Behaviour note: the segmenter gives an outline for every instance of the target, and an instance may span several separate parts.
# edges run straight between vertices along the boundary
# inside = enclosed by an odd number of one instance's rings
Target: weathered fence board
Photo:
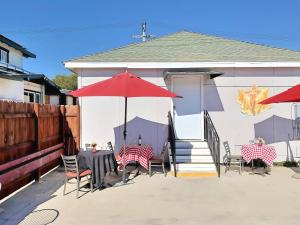
[[[79,106],[66,106],[46,105],[0,101],[0,181],[2,185],[2,189],[0,193],[0,199],[6,196],[34,179],[38,181],[40,176],[59,164],[60,160],[60,154],[64,153],[68,155],[77,154],[80,144],[80,113]]]
[[[64,120],[63,124],[64,124],[63,130],[65,139],[64,142],[66,146],[66,154],[69,155],[73,155],[78,153],[80,146],[80,110],[79,106],[68,105],[63,108],[61,108],[61,110],[65,116],[64,115]]]

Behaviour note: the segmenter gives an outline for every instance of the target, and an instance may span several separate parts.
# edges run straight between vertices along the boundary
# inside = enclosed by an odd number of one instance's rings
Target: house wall
[[[122,136],[123,127],[119,127],[124,124],[124,98],[118,97],[83,97],[78,99],[81,106],[81,143],[82,147],[87,143],[96,142],[100,147],[106,145],[107,141],[112,141],[115,145],[116,151],[118,151],[123,139]],[[159,153],[162,149],[163,143],[167,138],[167,113],[170,108],[170,104],[171,100],[167,98],[155,98],[150,97],[146,98],[128,98],[128,135],[127,137],[128,143],[137,143],[138,135],[142,134],[142,141],[152,145],[155,154]],[[99,70],[95,69],[87,69],[79,71],[78,84],[79,88],[108,78],[112,75],[125,70],[119,70],[103,69]],[[167,87],[162,76],[162,70],[151,70],[130,70],[130,72],[137,73],[145,79],[162,87]]]
[[[45,103],[45,86],[40,84],[32,83],[34,82],[24,81],[24,90],[35,92],[36,92],[40,93],[41,103]]]
[[[28,81],[24,81],[24,89],[35,92],[39,92],[42,93],[43,91],[43,87],[44,89],[43,85],[38,84],[31,82]]]
[[[277,161],[285,160],[287,155],[291,154],[295,157],[300,156],[300,146],[298,141],[285,142],[288,140],[287,134],[293,135],[289,119],[291,119],[291,103],[277,104],[273,104],[270,109],[255,116],[250,116],[242,113],[240,105],[237,101],[237,94],[240,89],[248,89],[255,85],[269,89],[269,96],[276,94],[296,84],[300,83],[300,68],[215,68],[216,71],[224,72],[224,75],[211,80],[207,76],[203,76],[203,91],[204,109],[208,110],[210,114],[221,139],[221,142],[228,140],[233,153],[239,154],[241,145],[249,143],[249,140],[254,139],[258,135],[255,131],[255,124],[261,124],[259,132],[259,136],[272,141],[269,143],[275,146],[278,156]],[[104,146],[106,142],[112,141],[118,149],[122,141],[122,127],[120,127],[124,122],[124,99],[116,97],[88,97],[78,99],[81,106],[81,139],[82,148],[86,143],[97,142],[100,146]],[[156,154],[160,152],[163,142],[167,137],[167,113],[172,107],[172,100],[159,98],[130,98],[128,101],[128,119],[129,123],[128,142],[135,143],[140,132],[145,142],[153,146]],[[81,87],[108,78],[112,75],[125,70],[105,69],[79,69],[78,86]],[[170,77],[164,80],[163,69],[135,69],[129,71],[140,75],[145,79],[160,86],[171,90],[171,81]],[[221,158],[225,153],[223,143],[221,146]],[[279,116],[279,121],[273,116],[274,115]],[[146,128],[151,126],[151,130]]]
[[[0,100],[9,100],[14,101],[23,102],[24,96],[24,86],[23,81],[12,80],[0,78]]]
[[[49,104],[54,105],[59,105],[60,103],[60,96],[56,95],[49,95]]]
[[[22,68],[23,68],[23,56],[22,52],[19,51],[9,46],[4,43],[0,42],[0,47],[2,47],[8,50],[9,52],[9,64]]]
[[[254,85],[269,89],[269,97],[283,91],[290,87],[300,83],[300,68],[219,68],[215,70],[225,72],[223,75],[212,80],[206,79],[204,87],[205,98],[205,107],[209,112],[221,139],[221,157],[226,153],[223,147],[223,141],[229,141],[233,154],[240,154],[241,145],[249,143],[249,140],[260,137],[262,137],[270,144],[274,145],[278,154],[277,161],[281,161],[286,160],[287,155],[298,157],[300,156],[300,146],[298,141],[287,142],[288,138],[293,139],[292,118],[294,119],[292,108],[292,103],[272,104],[270,108],[263,112],[255,116],[247,115],[241,112],[241,107],[237,100],[238,91],[242,89],[249,89]]]
[[[66,95],[66,105],[74,105],[73,101],[73,97],[71,96]]]

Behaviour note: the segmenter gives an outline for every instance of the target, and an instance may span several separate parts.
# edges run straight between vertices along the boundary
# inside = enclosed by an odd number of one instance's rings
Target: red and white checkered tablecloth
[[[272,165],[272,164],[274,160],[277,156],[275,149],[273,146],[262,144],[264,145],[255,144],[251,144],[249,145],[243,145],[241,149],[241,154],[244,160],[248,163],[252,160],[255,159],[261,159],[268,165]]]
[[[138,162],[138,163],[146,169],[148,170],[148,165],[149,159],[153,157],[153,150],[151,145],[140,145],[142,146],[136,145],[128,145],[127,144],[125,153],[126,151],[125,157],[123,157],[124,151],[124,146],[121,147],[119,154],[121,158],[121,162],[123,166],[126,166],[129,162],[134,161]]]

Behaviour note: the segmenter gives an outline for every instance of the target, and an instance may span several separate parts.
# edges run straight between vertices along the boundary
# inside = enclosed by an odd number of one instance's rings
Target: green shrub
[[[298,167],[298,165],[299,167],[298,162],[294,161],[285,161],[283,164],[283,166],[288,167]]]
[[[276,166],[292,167],[299,167],[299,163],[295,161],[283,161],[279,162],[274,162],[273,165]]]

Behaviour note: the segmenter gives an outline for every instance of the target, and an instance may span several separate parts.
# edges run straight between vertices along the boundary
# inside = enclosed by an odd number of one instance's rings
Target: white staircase
[[[176,140],[176,171],[178,177],[216,177],[218,176],[215,164],[214,164],[212,156],[210,150],[206,141],[198,140]],[[169,148],[169,159],[170,163],[171,173],[174,174],[174,169],[171,151]]]

